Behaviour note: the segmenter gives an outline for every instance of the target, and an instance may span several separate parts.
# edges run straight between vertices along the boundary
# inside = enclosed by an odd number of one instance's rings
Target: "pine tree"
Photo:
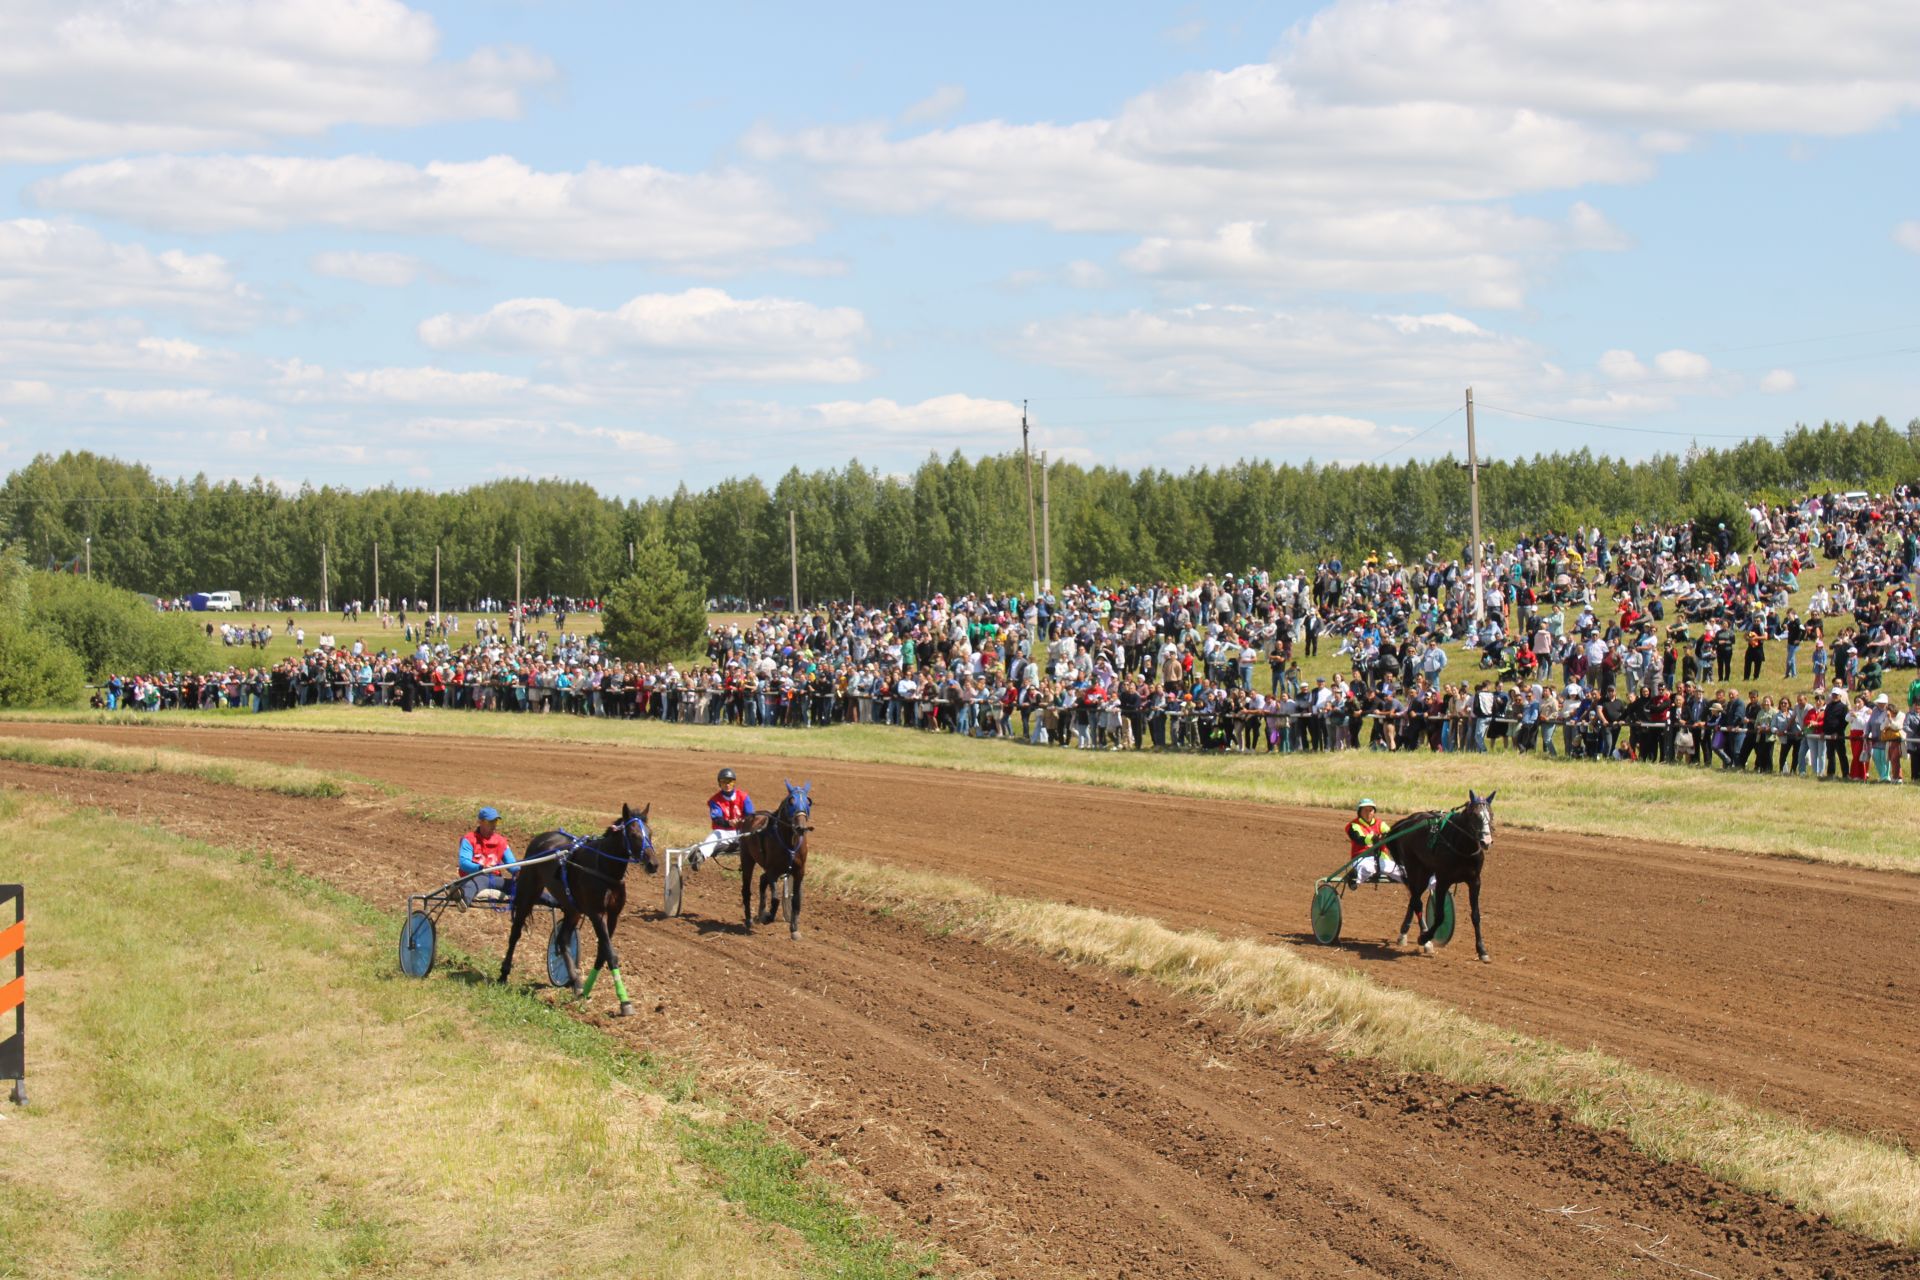
[[[615,583],[602,601],[602,636],[610,650],[616,657],[658,663],[693,652],[706,630],[704,591],[687,576],[674,549],[656,532],[636,544],[633,573]]]

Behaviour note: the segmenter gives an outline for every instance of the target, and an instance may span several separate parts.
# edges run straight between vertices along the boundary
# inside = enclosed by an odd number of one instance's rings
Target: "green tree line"
[[[90,555],[94,578],[153,595],[232,589],[251,597],[320,596],[324,547],[331,602],[372,599],[376,543],[382,595],[431,600],[436,547],[447,607],[512,597],[517,546],[525,595],[597,596],[628,572],[629,545],[660,540],[705,594],[761,600],[788,594],[788,511],[796,512],[802,596],[882,598],[944,588],[1018,588],[1030,578],[1025,462],[1020,455],[930,457],[906,478],[851,462],[835,470],[789,471],[770,487],[752,476],[642,501],[610,497],[581,482],[501,480],[446,494],[392,487],[356,491],[157,477],[145,466],[80,452],[36,457],[0,486],[0,533],[38,567],[74,565]],[[1218,468],[1124,470],[1055,461],[1047,471],[1055,581],[1187,575],[1203,570],[1298,565],[1331,553],[1457,554],[1468,535],[1468,477],[1455,457],[1348,466],[1246,461]],[[1780,437],[1629,462],[1579,449],[1482,463],[1483,525],[1492,537],[1593,523],[1607,529],[1728,509],[1755,495],[1786,497],[1825,487],[1877,489],[1920,478],[1920,419],[1901,430],[1881,421],[1796,428]]]

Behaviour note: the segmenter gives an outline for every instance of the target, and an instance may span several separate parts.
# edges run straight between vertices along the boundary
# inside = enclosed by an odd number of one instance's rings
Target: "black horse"
[[[526,862],[514,876],[512,922],[499,980],[507,982],[516,945],[528,916],[544,897],[553,901],[563,914],[563,928],[558,940],[562,956],[570,956],[579,918],[584,914],[591,923],[599,943],[595,961],[585,980],[569,960],[570,985],[583,1000],[589,996],[601,968],[610,966],[620,1004],[616,1016],[631,1016],[632,1009],[611,937],[626,900],[624,878],[629,864],[639,862],[649,875],[656,871],[651,833],[647,820],[651,805],[637,812],[623,804],[621,817],[598,838],[582,838],[561,830],[541,833],[529,844]],[[536,861],[549,853],[561,855],[549,861]]]
[[[1426,832],[1409,831],[1404,838],[1392,842],[1392,854],[1405,870],[1410,900],[1397,942],[1404,946],[1412,923],[1420,917],[1422,899],[1431,881],[1436,904],[1443,902],[1454,884],[1466,883],[1479,960],[1491,961],[1481,933],[1480,888],[1484,861],[1492,845],[1494,830],[1492,806],[1496,792],[1482,798],[1470,790],[1467,805],[1444,813],[1428,811],[1408,815],[1392,826],[1382,841],[1392,840],[1393,832],[1426,823]],[[1433,928],[1423,925],[1418,941],[1425,954],[1433,955]],[[1441,914],[1436,910],[1434,914],[1436,925]]]
[[[771,896],[774,883],[781,875],[790,875],[790,938],[800,937],[798,922],[811,826],[810,781],[797,788],[786,781],[786,797],[770,819],[743,833],[735,846],[740,854],[743,916],[747,933],[755,923],[751,889],[755,865],[761,869],[760,896],[762,909],[758,923],[773,923],[778,905]]]

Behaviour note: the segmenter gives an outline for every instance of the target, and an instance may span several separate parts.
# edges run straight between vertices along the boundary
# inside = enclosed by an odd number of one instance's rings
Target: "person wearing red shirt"
[[[724,767],[718,774],[719,789],[708,801],[712,829],[698,847],[697,861],[703,861],[729,849],[738,839],[740,833],[751,826],[755,813],[753,801],[744,789],[738,787],[735,771]]]
[[[466,902],[500,900],[506,896],[514,871],[515,856],[507,839],[497,831],[498,810],[489,805],[478,810],[476,826],[461,838],[458,854],[460,872],[464,876],[473,876],[461,887]]]

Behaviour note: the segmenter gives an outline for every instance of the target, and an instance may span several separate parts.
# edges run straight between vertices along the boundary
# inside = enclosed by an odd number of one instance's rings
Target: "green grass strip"
[[[85,1008],[95,1045],[77,1044],[62,1059],[36,1054],[37,1097],[24,1123],[58,1122],[64,1135],[40,1143],[23,1128],[0,1156],[0,1274],[333,1275],[452,1269],[461,1274],[514,1274],[503,1259],[476,1253],[457,1225],[474,1214],[493,1224],[519,1219],[558,1196],[577,1225],[548,1224],[585,1250],[610,1241],[608,1255],[555,1260],[565,1274],[775,1275],[786,1272],[892,1280],[934,1274],[938,1254],[905,1244],[851,1208],[835,1184],[808,1169],[803,1155],[702,1088],[691,1065],[627,1048],[526,987],[492,982],[493,962],[444,946],[435,980],[418,984],[394,972],[393,945],[401,919],[322,881],[244,851],[208,846],[90,810],[64,812],[44,797],[0,796],[0,852],[38,888],[37,1003],[61,1003],[62,1037],[50,1043],[44,1014],[39,1044],[71,1042],[72,1004]],[[508,1117],[581,1125],[571,1137],[535,1144],[561,1183],[528,1187],[521,1161],[489,1162],[428,1113],[369,1137],[364,1124],[343,1138],[313,1128],[357,1120],[368,1106],[401,1105],[426,1082],[473,1079],[456,1090],[484,1106],[494,1063],[526,1087],[575,1102],[521,1108]],[[759,1244],[725,1244],[726,1222],[673,1189],[672,1171],[631,1167],[611,1136],[622,1090],[655,1095],[664,1148],[763,1231]],[[448,1208],[415,1184],[435,1171],[499,1181],[498,1194]],[[353,1185],[355,1172],[390,1164],[424,1202],[384,1213],[390,1200]],[[391,1145],[385,1156],[330,1167],[315,1151],[377,1139]],[[328,1100],[360,1074],[407,1079],[342,1108]],[[392,1041],[387,1059],[330,1042],[363,1024]],[[87,890],[98,870],[73,851],[99,850],[120,877],[110,898]],[[163,1178],[148,1193],[123,1196],[121,1168]],[[595,1194],[631,1193],[644,1182],[649,1204],[611,1203],[596,1217]],[[370,1005],[360,1024],[330,1026],[328,1014],[355,1001]],[[447,1228],[443,1238],[423,1239],[412,1210]],[[289,1088],[285,1076],[303,1062],[313,1077]],[[681,1207],[655,1222],[660,1195]],[[307,1085],[324,1096],[310,1109],[300,1105]]]

